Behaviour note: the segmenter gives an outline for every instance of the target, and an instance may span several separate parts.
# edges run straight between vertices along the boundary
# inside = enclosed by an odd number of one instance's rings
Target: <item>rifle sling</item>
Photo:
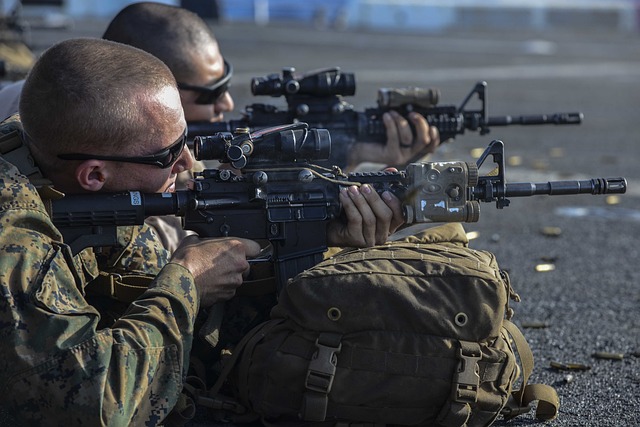
[[[100,272],[99,276],[90,283],[87,287],[87,292],[99,295],[111,297],[121,302],[130,303],[137,299],[143,292],[147,290],[154,277],[149,276],[132,274],[128,275]]]

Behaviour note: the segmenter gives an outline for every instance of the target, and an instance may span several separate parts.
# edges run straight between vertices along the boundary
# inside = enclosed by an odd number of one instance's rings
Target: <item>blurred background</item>
[[[542,29],[558,26],[590,26],[616,28],[622,31],[635,31],[638,27],[638,0],[449,0],[445,2],[436,0],[201,0],[164,0],[160,2],[181,6],[197,12],[203,17],[228,21],[249,21],[261,24],[292,21],[312,24],[318,27],[331,27],[341,29],[366,29],[402,31],[436,31],[458,26],[527,28]],[[110,17],[133,0],[25,0],[21,1],[1,0],[3,10],[9,11],[21,2],[26,15],[39,15],[51,25],[72,25],[74,19],[90,17]]]

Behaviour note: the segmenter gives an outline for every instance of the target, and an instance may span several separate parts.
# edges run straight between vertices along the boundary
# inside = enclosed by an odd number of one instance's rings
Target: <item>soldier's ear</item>
[[[81,162],[77,167],[75,171],[75,177],[78,183],[84,190],[91,191],[100,191],[112,173],[106,166],[104,161],[92,159]]]

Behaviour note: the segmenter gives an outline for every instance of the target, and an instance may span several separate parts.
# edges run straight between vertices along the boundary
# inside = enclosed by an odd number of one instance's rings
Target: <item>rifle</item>
[[[314,165],[312,161],[327,159],[331,146],[330,133],[325,129],[309,129],[305,122],[238,134],[223,133],[194,139],[194,151],[198,160],[220,160],[242,171],[238,176],[227,169],[209,169],[197,174],[190,182],[190,189],[169,193],[143,194],[134,191],[114,194],[70,195],[52,202],[52,220],[75,253],[89,246],[97,247],[116,244],[116,226],[142,224],[146,216],[171,215],[183,216],[183,227],[205,237],[219,237],[230,236],[269,241],[272,247],[271,260],[274,264],[279,290],[290,278],[321,261],[327,246],[325,227],[328,221],[340,216],[339,188],[343,186],[369,184],[379,192],[390,190],[401,199],[407,224],[437,222],[474,222],[479,220],[480,202],[495,202],[498,209],[509,206],[509,197],[523,197],[537,195],[601,194],[622,193],[626,192],[626,180],[622,178],[598,178],[574,181],[507,183],[505,177],[504,143],[493,140],[475,164],[461,161],[411,163],[402,171],[361,172],[344,175],[339,168],[328,169]],[[479,169],[490,156],[497,170],[481,177]]]
[[[349,146],[355,142],[386,143],[386,129],[381,116],[386,112],[394,109],[406,118],[412,110],[423,115],[429,124],[438,128],[441,141],[447,141],[468,131],[479,131],[480,135],[488,134],[491,127],[516,125],[571,124],[580,124],[584,115],[578,112],[515,116],[488,116],[487,82],[479,81],[459,105],[437,105],[440,99],[440,93],[437,89],[412,87],[404,88],[381,88],[378,92],[377,107],[369,108],[360,113],[342,97],[356,94],[355,77],[353,73],[342,73],[338,66],[296,75],[294,68],[284,68],[281,76],[275,74],[253,78],[251,82],[251,94],[275,97],[284,96],[287,104],[286,108],[264,103],[256,103],[246,106],[241,119],[218,123],[202,122],[188,122],[188,138],[211,135],[221,132],[233,132],[238,128],[248,128],[254,130],[281,124],[288,124],[300,121],[308,124],[310,128],[325,128],[330,131],[333,142],[331,158],[324,165],[345,167]],[[469,104],[476,97],[480,104],[477,109],[470,109]]]

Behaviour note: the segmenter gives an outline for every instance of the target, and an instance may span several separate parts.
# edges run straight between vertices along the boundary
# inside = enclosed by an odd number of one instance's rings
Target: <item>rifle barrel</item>
[[[627,183],[625,178],[620,177],[618,178],[594,178],[586,180],[564,181],[552,181],[544,183],[505,183],[505,197],[522,197],[536,195],[555,195],[588,194],[596,195],[607,194],[621,194],[626,192]]]
[[[584,116],[582,112],[574,112],[570,113],[556,113],[552,114],[530,115],[513,116],[509,115],[501,116],[493,116],[488,118],[487,123],[488,127],[495,126],[522,125],[529,125],[552,124],[560,125],[571,124],[580,124]]]

